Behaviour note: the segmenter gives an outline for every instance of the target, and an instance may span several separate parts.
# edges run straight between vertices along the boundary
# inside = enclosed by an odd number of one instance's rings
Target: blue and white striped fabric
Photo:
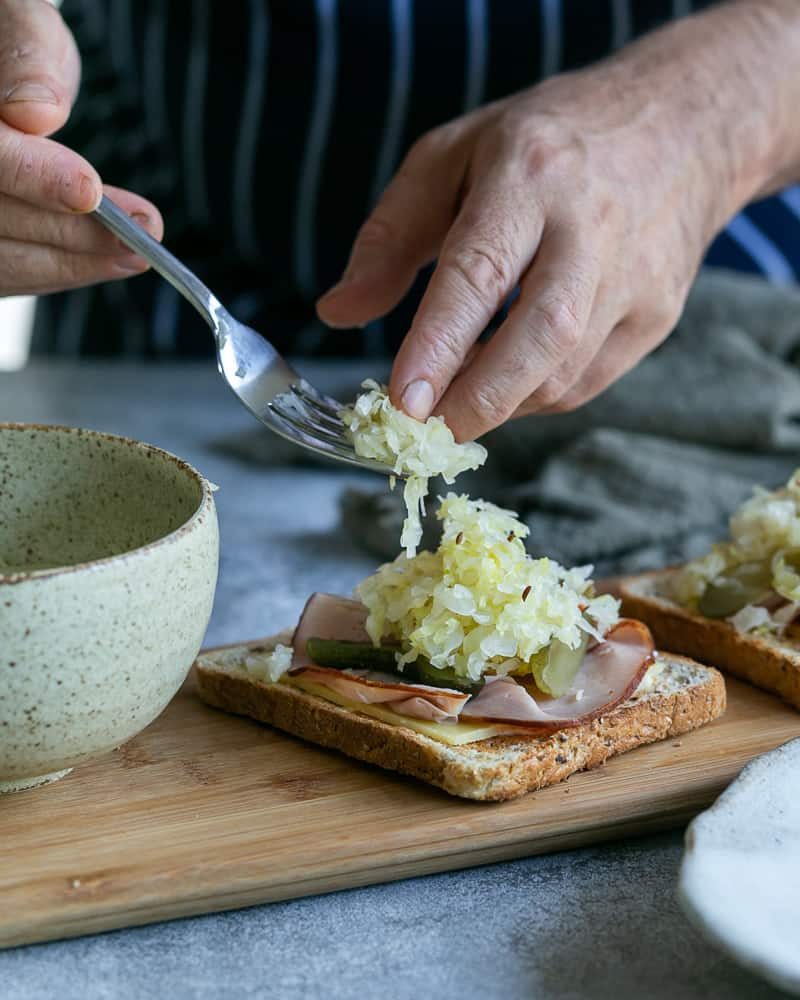
[[[314,298],[337,279],[356,231],[412,142],[432,127],[560,71],[590,63],[658,25],[710,4],[680,0],[231,0],[64,0],[62,11],[75,32],[84,60],[83,88],[71,120],[60,137],[90,157],[108,182],[135,189],[153,199],[165,213],[168,244],[198,271],[235,313],[269,335],[283,350],[324,354],[382,353],[396,348],[413,314],[425,277],[392,316],[364,331],[329,332],[314,319]],[[212,345],[200,320],[170,287],[151,274],[130,281],[47,297],[38,311],[34,348],[71,354],[133,354],[154,357],[208,353]],[[761,273],[778,284],[800,279],[800,186],[745,210],[716,241],[708,257],[712,263]]]

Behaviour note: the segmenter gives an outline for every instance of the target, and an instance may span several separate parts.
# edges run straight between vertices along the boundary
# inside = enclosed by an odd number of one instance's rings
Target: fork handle
[[[217,338],[219,332],[219,318],[226,314],[226,310],[206,286],[184,265],[104,194],[93,214],[129,248],[147,260],[158,273],[192,304],[208,323]]]

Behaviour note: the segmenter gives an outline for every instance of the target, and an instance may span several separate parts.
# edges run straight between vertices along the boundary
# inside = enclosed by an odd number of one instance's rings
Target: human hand
[[[433,412],[442,413],[460,441],[477,437],[515,415],[573,410],[604,390],[666,337],[676,323],[707,244],[757,184],[734,172],[735,155],[714,92],[713,68],[696,64],[711,29],[698,20],[687,39],[684,25],[580,73],[561,76],[433,130],[414,146],[358,236],[343,280],[317,303],[320,317],[332,326],[361,325],[389,311],[404,297],[420,267],[439,257],[431,281],[394,364],[390,386],[393,402],[421,420]],[[521,291],[509,315],[487,344],[475,341],[517,284]]]
[[[104,188],[97,173],[84,158],[47,137],[63,126],[68,117],[79,86],[80,58],[74,40],[58,12],[47,0],[0,0],[0,296],[45,293],[130,276],[146,270],[147,265],[87,214],[97,206]],[[106,193],[159,240],[164,233],[160,213],[150,202],[130,192],[106,186]]]

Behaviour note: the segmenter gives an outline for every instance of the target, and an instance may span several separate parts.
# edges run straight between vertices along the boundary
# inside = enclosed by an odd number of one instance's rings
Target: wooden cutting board
[[[458,800],[432,788],[319,749],[245,719],[225,715],[198,702],[192,677],[160,718],[129,744],[52,785],[0,798],[0,947],[59,938],[431,873],[566,848],[682,824],[711,802],[751,757],[800,735],[800,714],[752,688],[730,680],[728,713],[705,729],[612,759],[603,767],[510,803],[488,804]]]

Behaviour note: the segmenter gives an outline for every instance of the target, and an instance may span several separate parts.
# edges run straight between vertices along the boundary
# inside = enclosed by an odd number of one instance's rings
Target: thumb
[[[80,58],[72,35],[57,10],[46,0],[0,0],[0,119],[14,128],[30,134],[48,135],[62,127],[68,118],[78,87],[80,75]]]

